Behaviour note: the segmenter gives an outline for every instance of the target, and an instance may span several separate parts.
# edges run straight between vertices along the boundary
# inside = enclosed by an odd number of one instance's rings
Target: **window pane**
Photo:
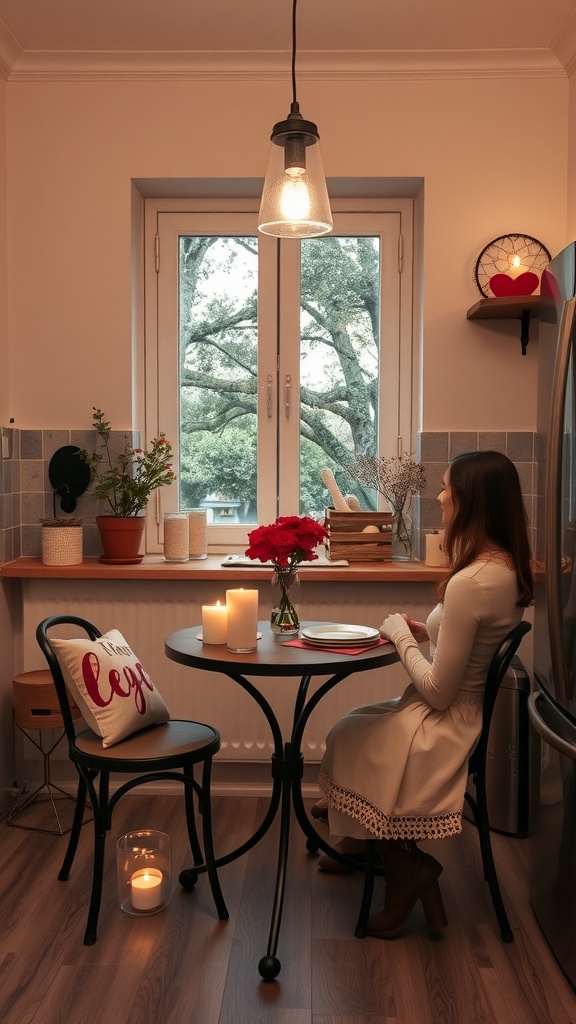
[[[332,469],[341,490],[357,496],[363,508],[377,509],[377,494],[350,478],[344,467],[353,463],[355,455],[375,455],[378,450],[378,415],[380,324],[380,236],[330,237],[306,240],[301,243],[301,342],[300,512],[320,512],[325,504],[326,490],[321,478],[322,468]]]
[[[256,237],[208,236],[182,235],[179,240],[179,334],[180,470],[181,504],[183,509],[201,506],[208,508],[208,521],[217,525],[256,523],[257,462],[257,325],[258,241]]]

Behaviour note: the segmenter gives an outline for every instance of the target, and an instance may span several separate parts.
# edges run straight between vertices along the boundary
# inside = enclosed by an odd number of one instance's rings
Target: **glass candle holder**
[[[167,562],[187,562],[189,557],[188,515],[184,512],[165,513],[163,519],[164,536],[163,545],[164,557]]]
[[[142,830],[126,834],[117,840],[117,869],[118,895],[121,909],[126,913],[135,916],[156,914],[169,904],[171,887],[171,840],[168,834],[153,830]]]
[[[189,545],[189,558],[193,560],[199,559],[203,559],[207,557],[207,514],[206,509],[197,508],[189,510],[188,515]]]

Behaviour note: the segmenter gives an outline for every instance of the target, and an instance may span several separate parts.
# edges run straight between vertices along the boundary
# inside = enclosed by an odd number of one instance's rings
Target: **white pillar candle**
[[[448,565],[446,554],[443,547],[444,535],[444,530],[436,531],[426,535],[425,542],[425,564],[429,566],[442,567]]]
[[[157,869],[151,868],[146,869],[142,869],[134,873],[131,878],[131,899],[134,910],[152,910],[160,905],[162,898],[162,887],[163,877],[162,872]]]
[[[227,641],[228,649],[235,652],[249,652],[255,650],[257,646],[258,607],[258,590],[239,589],[226,590],[226,599],[228,612]]]
[[[216,645],[224,645],[227,641],[227,605],[222,605],[219,600],[216,605],[210,606],[202,606],[202,638],[204,643]]]

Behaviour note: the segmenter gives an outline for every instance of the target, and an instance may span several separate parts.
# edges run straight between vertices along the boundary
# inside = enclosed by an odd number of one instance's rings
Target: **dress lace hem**
[[[427,816],[395,816],[387,815],[360,795],[336,785],[325,772],[321,769],[319,780],[320,787],[328,799],[329,806],[353,818],[378,839],[394,839],[419,841],[429,839],[437,839],[459,834],[462,830],[462,814],[461,809],[442,814]]]

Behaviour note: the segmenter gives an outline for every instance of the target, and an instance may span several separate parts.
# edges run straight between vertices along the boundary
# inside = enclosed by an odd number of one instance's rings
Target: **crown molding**
[[[17,62],[24,49],[2,19],[0,19],[0,75],[7,80],[10,76],[11,71]]]
[[[569,78],[576,70],[576,11],[564,26],[561,31],[552,43],[551,49],[565,69]]]
[[[6,46],[5,26],[0,21],[0,69],[8,81],[130,80],[235,79],[284,79],[289,72],[290,56],[287,51],[33,51],[22,51],[12,36],[12,45]],[[298,57],[298,79],[353,80],[455,78],[566,77],[566,72],[560,57],[548,47],[532,49],[391,51],[302,51]]]

